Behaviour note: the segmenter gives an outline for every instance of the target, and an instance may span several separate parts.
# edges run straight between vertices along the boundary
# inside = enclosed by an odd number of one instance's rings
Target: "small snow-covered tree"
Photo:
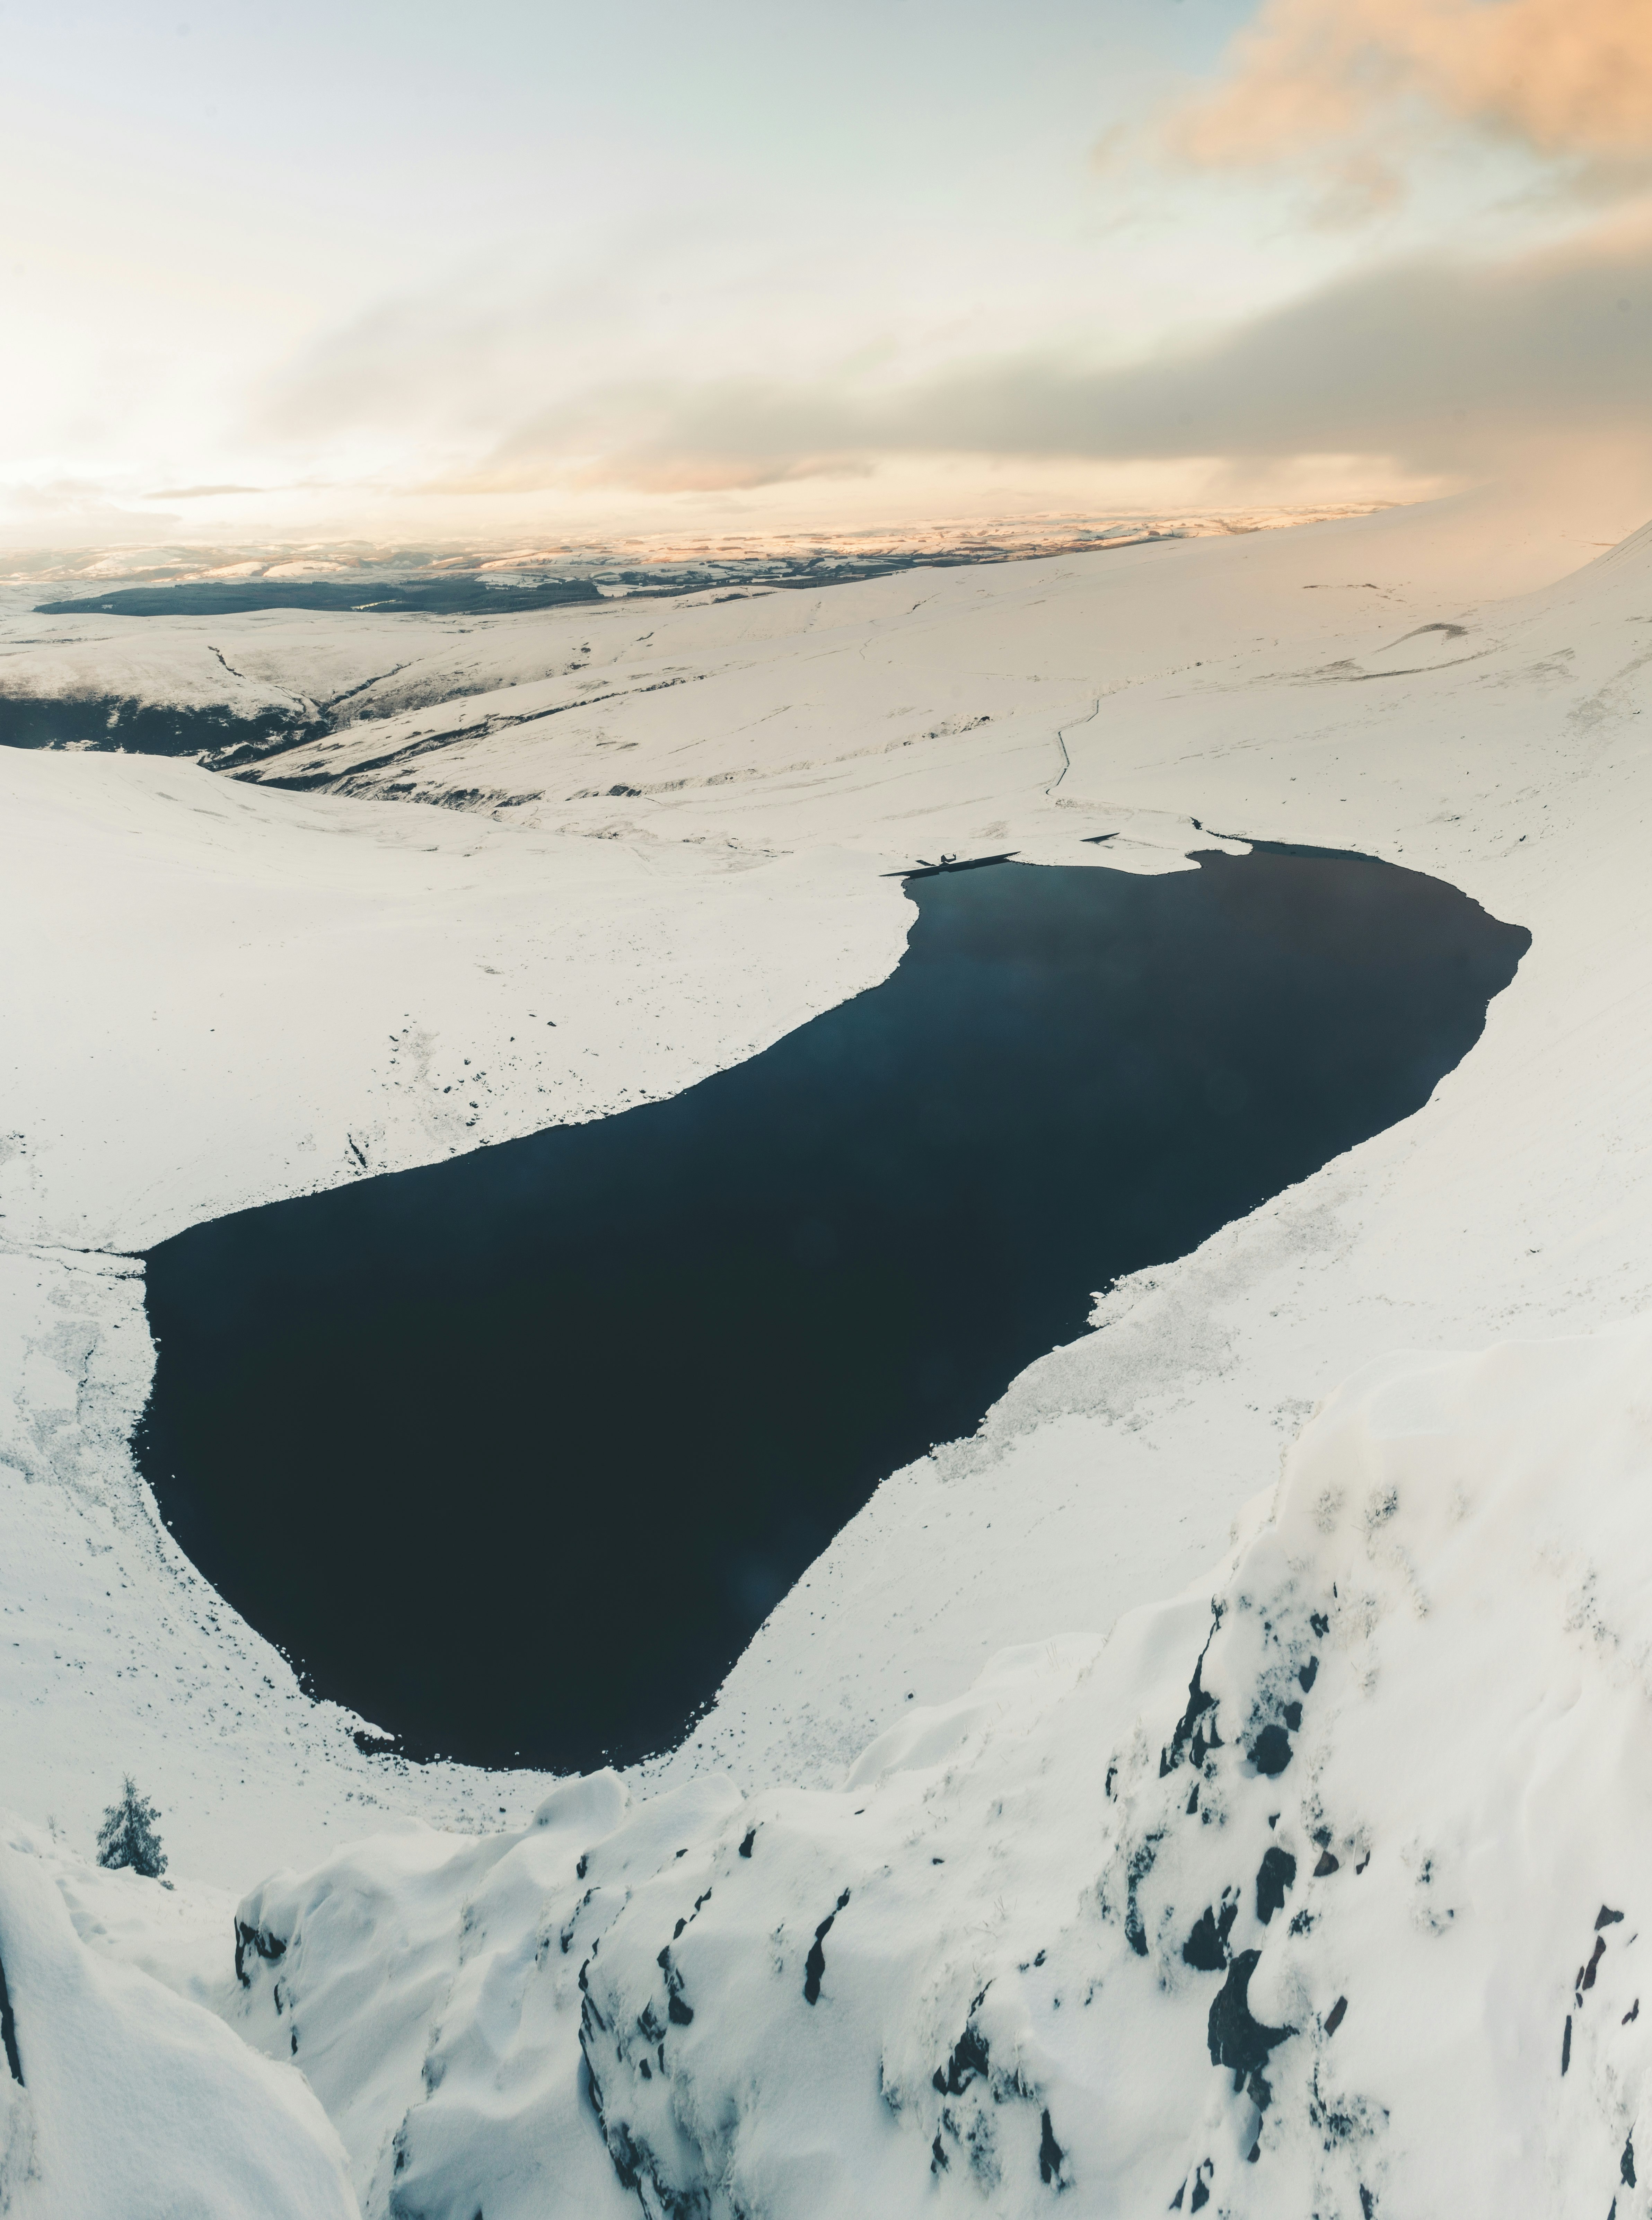
[[[147,1878],[159,1879],[169,1863],[154,1828],[159,1814],[153,1804],[139,1795],[133,1778],[126,1775],[122,1799],[106,1810],[97,1842],[97,1863],[107,1868],[129,1867]]]

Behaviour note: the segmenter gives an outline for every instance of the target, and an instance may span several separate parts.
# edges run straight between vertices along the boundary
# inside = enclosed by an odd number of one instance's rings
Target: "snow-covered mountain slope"
[[[346,2139],[366,2214],[518,2216],[636,2210],[590,2171],[601,2136],[615,2176],[650,2215],[1038,2214],[1062,2192],[1074,2213],[1368,2214],[1643,2215],[1652,2157],[1652,1935],[1642,1847],[1652,1804],[1651,1328],[1378,1362],[1330,1399],[1211,1578],[1097,1636],[1057,1636],[998,1657],[967,1694],[904,1712],[832,1790],[738,1789],[715,1774],[638,1804],[611,1775],[561,1788],[527,1830],[474,1840],[423,1835],[362,1843],[308,1875],[269,1880],[240,1907],[241,2026],[274,2055],[298,2057]]]
[[[314,549],[309,563],[293,552],[200,549],[190,564],[181,549],[116,552],[90,564],[39,550],[0,585],[0,744],[122,750],[236,762],[363,721],[561,677],[577,702],[625,668],[652,621],[623,603],[633,586],[670,601],[701,595],[699,604],[855,577],[857,568],[1024,558],[1038,551],[1106,550],[1148,539],[1246,534],[1366,513],[1335,505],[1318,509],[1233,511],[1137,520],[1133,524],[915,528],[883,542],[814,546],[747,539],[691,545],[474,551],[470,576],[494,586],[540,583],[545,572],[582,580],[594,598],[545,622],[466,611],[456,616],[385,609],[383,587],[412,578],[415,595],[466,585],[464,558],[429,550]],[[128,584],[193,578],[221,596],[256,579],[255,593],[327,577],[324,593],[345,590],[334,573],[356,577],[352,608],[318,622],[296,608],[134,620]],[[596,597],[591,576],[608,578],[610,598]],[[1539,538],[1555,540],[1553,519]]]
[[[1647,1056],[1644,708],[1652,555],[1643,539],[1521,602],[1484,603],[1485,585],[1577,551],[1446,507],[1281,532],[644,613],[614,604],[614,640],[663,621],[693,683],[611,701],[577,746],[663,772],[691,757],[706,783],[670,793],[452,811],[325,793],[298,795],[152,758],[0,751],[5,972],[0,1434],[7,1548],[0,1578],[0,1667],[14,1802],[85,1837],[126,1769],[167,1810],[177,1869],[244,1886],[259,1861],[307,1861],[383,1810],[480,1822],[532,1808],[536,1783],[403,1773],[356,1750],[346,1717],[306,1703],[284,1660],[221,1608],[159,1530],[125,1450],[151,1361],[130,1250],[204,1216],[673,1090],[888,971],[910,914],[889,869],[965,841],[1112,867],[1183,868],[1194,827],[1361,847],[1446,876],[1537,938],[1480,1045],[1422,1113],[1181,1261],[1110,1294],[1103,1331],[1031,1369],[975,1439],[891,1480],[773,1616],[670,1774],[716,1762],[749,1780],[831,1780],[904,1701],[949,1696],[997,1649],[1064,1624],[1107,1628],[1123,1607],[1194,1575],[1313,1400],[1382,1347],[1589,1327],[1645,1301],[1651,1203],[1638,1098]],[[530,723],[477,740],[514,791],[547,793],[544,731]],[[495,624],[486,636],[529,683],[554,613]],[[484,783],[459,750],[445,796]],[[120,633],[166,645],[159,619]]]
[[[355,2209],[340,2140],[301,2073],[256,2055],[210,2011],[109,1951],[96,1953],[79,1940],[64,1899],[74,1884],[51,1853],[21,1830],[0,1843],[0,2212],[19,2220],[91,2220],[91,2215],[122,2215],[124,2220],[177,2220],[196,2214],[219,2220],[349,2220]],[[165,1930],[169,1899],[133,1875],[97,1874],[105,1899],[123,1882],[159,1899],[141,1924]]]

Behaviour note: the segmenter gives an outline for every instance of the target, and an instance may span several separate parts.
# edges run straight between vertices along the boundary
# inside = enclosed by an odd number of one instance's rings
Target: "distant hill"
[[[589,580],[548,580],[533,586],[499,586],[473,576],[405,584],[258,580],[203,582],[122,589],[93,598],[80,596],[37,605],[36,614],[112,614],[126,616],[221,616],[280,609],[365,614],[500,614],[532,611],[564,603],[592,602],[602,597]]]

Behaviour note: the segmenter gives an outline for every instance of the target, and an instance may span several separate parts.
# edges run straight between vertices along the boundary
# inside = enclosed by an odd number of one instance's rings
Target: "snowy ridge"
[[[527,1830],[472,1842],[425,1834],[359,1844],[306,1877],[269,1882],[240,1907],[245,2030],[277,2055],[297,2055],[346,2136],[368,2215],[643,2211],[717,2219],[914,2212],[1101,2213],[1452,2213],[1644,2214],[1635,2147],[1651,2160],[1652,1936],[1642,1854],[1652,1805],[1651,1326],[1587,1338],[1376,1363],[1330,1399],[1213,1580],[1124,1619],[1110,1640],[1070,1637],[1006,1653],[956,1702],[911,1711],[863,1754],[840,1789],[739,1791],[713,1776],[635,1805],[610,1776],[559,1789]],[[624,2202],[598,2201],[585,2169],[599,2125]]]

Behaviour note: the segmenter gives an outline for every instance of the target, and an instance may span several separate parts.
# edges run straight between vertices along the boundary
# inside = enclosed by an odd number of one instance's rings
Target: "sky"
[[[8,129],[0,140],[0,540],[15,546],[365,535],[390,539],[870,527],[939,518],[1410,497],[1517,473],[1645,471],[1652,485],[1652,9],[1636,0],[869,0],[537,4],[196,0],[0,0]]]

